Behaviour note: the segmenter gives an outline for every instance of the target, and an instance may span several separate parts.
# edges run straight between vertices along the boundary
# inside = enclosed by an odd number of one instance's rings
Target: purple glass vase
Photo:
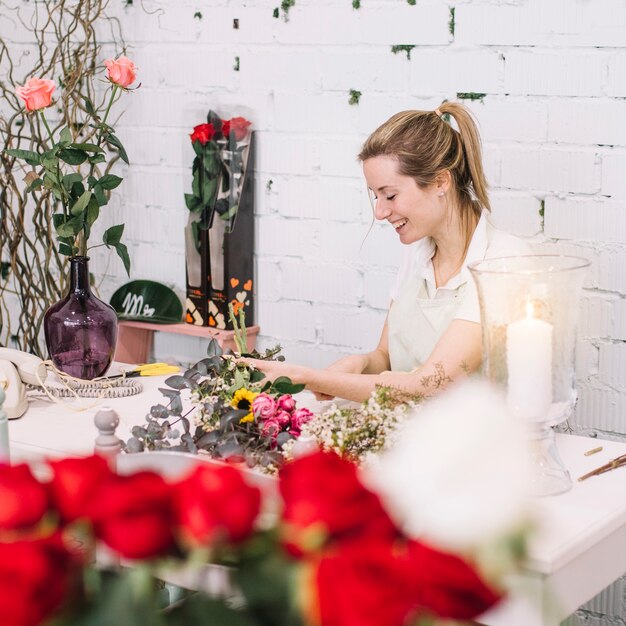
[[[112,361],[117,341],[117,314],[111,306],[97,298],[91,291],[89,283],[88,257],[78,256],[70,258],[70,285],[68,295],[54,304],[46,311],[44,318],[44,329],[46,345],[54,365],[63,372],[80,379],[91,380],[104,374]]]

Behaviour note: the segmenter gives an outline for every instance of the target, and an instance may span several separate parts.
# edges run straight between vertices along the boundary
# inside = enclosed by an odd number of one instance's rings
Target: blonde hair
[[[461,224],[466,240],[466,250],[482,209],[491,209],[487,191],[488,187],[483,169],[481,141],[476,122],[469,110],[460,103],[444,102],[434,111],[406,111],[395,114],[372,133],[365,142],[357,158],[362,161],[378,156],[388,155],[397,158],[400,174],[412,177],[420,187],[424,188],[434,183],[438,175],[445,171],[450,173],[460,212]],[[453,118],[459,130],[455,130],[443,117],[447,114]]]

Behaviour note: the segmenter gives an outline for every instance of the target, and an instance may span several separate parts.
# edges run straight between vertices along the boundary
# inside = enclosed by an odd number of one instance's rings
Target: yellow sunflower
[[[236,391],[231,401],[230,405],[236,409],[248,411],[247,415],[240,419],[239,423],[249,423],[254,421],[254,416],[252,410],[252,405],[255,398],[257,397],[258,393],[253,392],[245,388],[241,388]]]

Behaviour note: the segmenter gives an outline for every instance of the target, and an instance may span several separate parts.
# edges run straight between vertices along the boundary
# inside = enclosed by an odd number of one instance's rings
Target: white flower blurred
[[[471,380],[447,390],[421,407],[403,426],[394,446],[382,455],[379,462],[363,469],[365,481],[379,493],[390,513],[407,534],[448,550],[472,551],[519,529],[528,519],[530,481],[528,441],[520,423],[511,418],[502,395],[485,381]]]

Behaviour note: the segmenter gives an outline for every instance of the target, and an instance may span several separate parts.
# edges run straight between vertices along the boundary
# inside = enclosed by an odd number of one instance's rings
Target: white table
[[[626,444],[568,435],[557,435],[559,451],[574,480],[573,489],[567,493],[534,501],[541,529],[532,542],[525,572],[520,580],[527,592],[514,597],[481,618],[480,622],[488,626],[554,626],[620,576],[626,571],[626,466],[580,483],[575,478],[626,452]],[[99,406],[83,412],[72,412],[66,407],[41,398],[32,401],[27,412],[21,419],[9,422],[12,461],[38,461],[45,457],[80,456],[91,454],[96,433],[92,418],[98,409],[107,404],[120,414],[119,437],[128,438],[133,425],[142,424],[150,406],[165,400],[157,390],[163,383],[164,377],[141,378],[145,388],[143,393],[132,397],[102,401]],[[591,456],[584,456],[583,452],[601,444],[604,450]]]

